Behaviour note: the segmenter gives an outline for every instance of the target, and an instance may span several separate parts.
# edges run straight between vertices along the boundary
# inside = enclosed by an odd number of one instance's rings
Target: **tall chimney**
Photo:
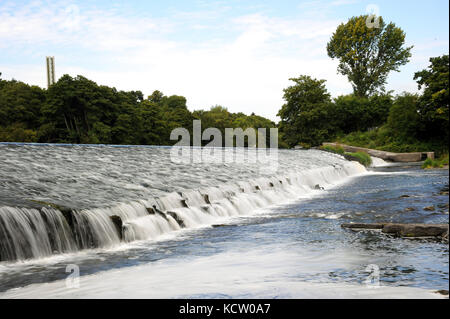
[[[46,58],[47,76],[47,80],[48,88],[53,84],[55,83],[55,69],[54,56],[47,56]]]

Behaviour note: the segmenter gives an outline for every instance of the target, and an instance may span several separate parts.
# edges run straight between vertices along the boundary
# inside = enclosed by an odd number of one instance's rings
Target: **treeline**
[[[291,79],[295,84],[285,89],[284,94],[285,103],[278,114],[282,118],[279,127],[284,137],[285,142],[290,146],[301,144],[307,147],[319,145],[323,142],[335,140],[352,145],[398,152],[421,151],[437,151],[442,154],[448,152],[449,130],[449,55],[445,55],[430,59],[430,65],[427,69],[417,72],[414,77],[418,84],[419,89],[423,89],[422,94],[416,94],[404,93],[393,97],[390,93],[378,93],[365,97],[354,94],[338,97],[332,100],[325,86],[325,80],[319,80],[306,76]]]
[[[393,102],[391,95],[376,95],[369,97],[360,97],[353,95],[340,96],[333,100],[325,85],[325,80],[318,80],[306,75],[290,79],[296,83],[284,90],[284,98],[286,102],[278,113],[281,119],[279,127],[287,144],[292,147],[300,143],[306,147],[319,145],[323,142],[331,140],[337,136],[356,131],[363,131],[382,124],[386,121]]]
[[[353,94],[332,99],[325,86],[325,80],[317,80],[305,75],[291,79],[295,84],[283,90],[285,102],[278,114],[281,119],[279,127],[286,143],[291,147],[301,143],[305,146],[316,146],[325,141],[337,140],[352,145],[398,152],[421,151],[435,151],[448,154],[449,122],[449,54],[430,59],[430,67],[414,74],[421,94],[402,94],[395,97],[384,89],[390,72],[399,71],[399,67],[409,62],[412,47],[406,47],[406,33],[392,22],[387,23],[380,17],[364,15],[351,18],[345,23],[341,23],[331,37],[326,47],[328,56],[338,62],[337,72],[346,76],[353,89]]]
[[[186,108],[186,99],[182,96],[166,96],[157,90],[145,99],[141,91],[126,92],[98,84],[81,76],[73,77],[65,75],[47,90],[20,82],[0,80],[0,141],[160,145],[171,145],[170,134],[174,128],[181,127],[188,129],[192,133],[192,120],[201,119],[203,128],[214,127],[220,129],[224,138],[224,128],[279,128],[279,147],[293,147],[300,144],[306,147],[317,146],[323,142],[335,140],[353,145],[398,152],[427,151],[448,152],[449,128],[449,55],[431,58],[429,67],[416,73],[414,77],[422,94],[403,94],[395,96],[384,90],[389,73],[408,63],[412,47],[405,47],[405,33],[393,23],[385,23],[381,17],[377,18],[377,27],[373,27],[369,15],[350,18],[346,23],[340,24],[332,36],[326,48],[329,57],[339,62],[337,71],[346,76],[353,89],[353,94],[342,96],[332,99],[325,85],[325,80],[318,80],[306,75],[291,79],[295,83],[284,90],[285,103],[277,113],[281,120],[278,125],[267,119],[253,114],[231,113],[221,106],[216,106],[206,111],[202,110],[191,112]]]
[[[69,143],[96,144],[161,145],[173,145],[176,141],[170,140],[170,132],[175,128],[180,127],[187,128],[192,134],[192,124],[194,119],[201,119],[203,128],[212,127],[220,128],[224,137],[224,128],[229,127],[234,128],[239,127],[268,128],[275,127],[275,123],[256,114],[231,113],[224,107],[216,106],[207,111],[201,110],[192,112],[187,109],[185,97],[176,95],[166,96],[161,91],[155,91],[145,99],[141,91],[123,92],[107,86],[100,85],[82,76],[73,77],[65,75],[47,90],[14,80],[9,81],[0,79],[0,141],[21,142]]]
[[[387,122],[371,131],[356,131],[340,138],[342,142],[358,146],[363,146],[397,152],[424,151],[436,151],[439,155],[448,154],[449,132],[449,55],[444,55],[439,57],[431,58],[429,68],[415,73],[414,79],[417,81],[419,89],[423,89],[421,94],[413,94],[405,93],[393,99],[393,104],[389,111]]]

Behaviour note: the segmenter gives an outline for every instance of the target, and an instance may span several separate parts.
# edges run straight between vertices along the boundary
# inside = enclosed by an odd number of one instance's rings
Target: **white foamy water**
[[[439,212],[432,216],[419,210],[429,204],[399,200],[401,194],[411,194],[413,200],[431,198],[446,181],[443,174],[403,170],[369,171],[356,162],[348,162],[337,155],[316,151],[280,151],[278,172],[265,171],[256,165],[235,163],[200,165],[171,163],[167,156],[168,148],[63,147],[47,146],[21,148],[16,146],[0,154],[5,170],[0,170],[0,191],[0,260],[0,298],[195,298],[199,297],[268,298],[441,298],[432,291],[448,288],[448,246],[436,243],[408,241],[375,234],[346,231],[339,226],[341,222],[389,220],[431,222],[444,219]],[[372,288],[365,285],[366,267],[373,264],[379,266],[381,287]],[[66,287],[67,265],[80,266],[80,288]],[[59,209],[48,207],[27,207],[30,199],[47,201],[63,206]],[[29,164],[20,161],[21,157],[38,163],[32,171],[24,171]],[[415,204],[417,211],[402,212],[404,208]],[[68,170],[73,175],[72,179],[64,178]],[[165,183],[165,192],[158,187]],[[441,208],[441,198],[436,198]]]
[[[389,166],[392,164],[384,160],[380,158],[371,156],[372,162],[371,167],[382,167]]]
[[[167,159],[168,149],[149,148],[141,149],[136,148],[122,149],[95,147],[68,149],[61,147],[57,160],[38,158],[40,148],[30,150],[12,147],[5,150],[11,153],[2,160],[11,166],[8,178],[6,170],[2,174],[10,181],[1,186],[11,192],[17,192],[17,197],[26,205],[24,198],[44,199],[60,205],[66,194],[71,196],[71,202],[63,202],[64,206],[91,203],[92,199],[103,200],[103,207],[59,209],[49,208],[38,209],[6,206],[0,207],[0,260],[20,260],[46,257],[52,254],[71,253],[82,249],[115,247],[122,243],[140,240],[155,240],[171,232],[213,224],[229,217],[247,215],[268,206],[287,202],[314,192],[317,187],[330,187],[348,178],[365,172],[365,168],[357,162],[348,162],[332,154],[318,151],[280,152],[278,172],[262,173],[256,164],[229,163],[212,165],[216,171],[203,167],[206,171],[199,171],[196,163],[178,165]],[[132,188],[121,179],[139,180],[147,169],[155,180],[167,182],[173,191],[155,196],[152,187]],[[24,166],[24,161],[16,157],[17,153],[31,157],[33,161],[28,165],[34,165],[37,169],[21,176],[15,168]],[[30,177],[41,181],[44,186],[36,190],[39,196],[25,195],[23,187],[34,182]],[[68,182],[53,174],[65,175],[73,167],[77,176],[75,183],[80,182],[84,190],[80,193],[72,180]],[[163,157],[158,161],[136,167],[135,151],[143,161],[157,153]],[[120,193],[130,200],[118,203],[109,197],[113,192]],[[79,167],[79,161],[90,159],[93,155],[98,160],[83,168]],[[159,176],[163,167],[174,169],[172,173]],[[189,181],[190,187],[183,188],[179,179]],[[118,166],[105,163],[101,156],[109,158],[108,163],[118,162]],[[60,194],[53,199],[47,197],[55,193]],[[100,176],[102,169],[108,180]],[[219,151],[225,153],[234,151],[225,149]],[[66,155],[69,162],[60,160]],[[138,193],[145,192],[150,189],[148,195]],[[86,199],[84,192],[90,192]],[[87,174],[94,176],[92,181]]]
[[[36,284],[21,288],[12,289],[0,295],[0,298],[200,298],[205,296],[221,298],[225,297],[242,298],[443,298],[432,291],[418,288],[378,286],[340,282],[307,282],[295,279],[295,274],[309,272],[313,274],[327,271],[331,267],[354,267],[363,259],[370,261],[370,256],[361,256],[357,258],[347,250],[313,253],[306,251],[300,252],[292,252],[285,250],[278,251],[272,248],[249,251],[238,249],[208,257],[186,257],[173,260],[164,260],[140,266],[117,269],[80,277],[78,288],[67,287],[67,279],[45,284]]]

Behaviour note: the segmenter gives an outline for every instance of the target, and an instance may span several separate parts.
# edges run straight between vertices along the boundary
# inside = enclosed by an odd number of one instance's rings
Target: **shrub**
[[[320,147],[320,149],[326,151],[342,155],[346,152],[345,151],[343,148],[339,146],[335,147],[328,145],[324,145]]]
[[[366,153],[363,152],[347,153],[348,152],[344,153],[344,157],[349,160],[353,160],[357,161],[366,167],[368,167],[372,164],[372,160],[370,156]]]
[[[446,154],[444,155],[438,159],[433,159],[427,158],[422,165],[423,170],[424,169],[437,168],[443,168],[444,165],[448,165],[449,163],[449,156],[450,155]]]
[[[24,124],[18,123],[5,127],[0,127],[0,142],[37,142],[38,138],[37,137],[37,132],[33,130],[25,128]]]

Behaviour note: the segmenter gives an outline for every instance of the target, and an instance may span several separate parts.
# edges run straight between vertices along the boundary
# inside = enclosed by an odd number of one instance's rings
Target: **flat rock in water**
[[[343,224],[340,226],[344,228],[357,229],[381,229],[382,233],[390,234],[403,237],[441,237],[445,239],[448,239],[449,224],[410,224],[388,223],[374,223],[370,224],[362,223],[351,223],[349,224]]]
[[[385,224],[382,230],[383,233],[393,234],[405,237],[431,237],[444,236],[447,231],[448,233],[448,224]]]
[[[343,228],[358,229],[382,229],[385,224],[383,223],[344,223],[346,224],[341,224],[342,229]]]

